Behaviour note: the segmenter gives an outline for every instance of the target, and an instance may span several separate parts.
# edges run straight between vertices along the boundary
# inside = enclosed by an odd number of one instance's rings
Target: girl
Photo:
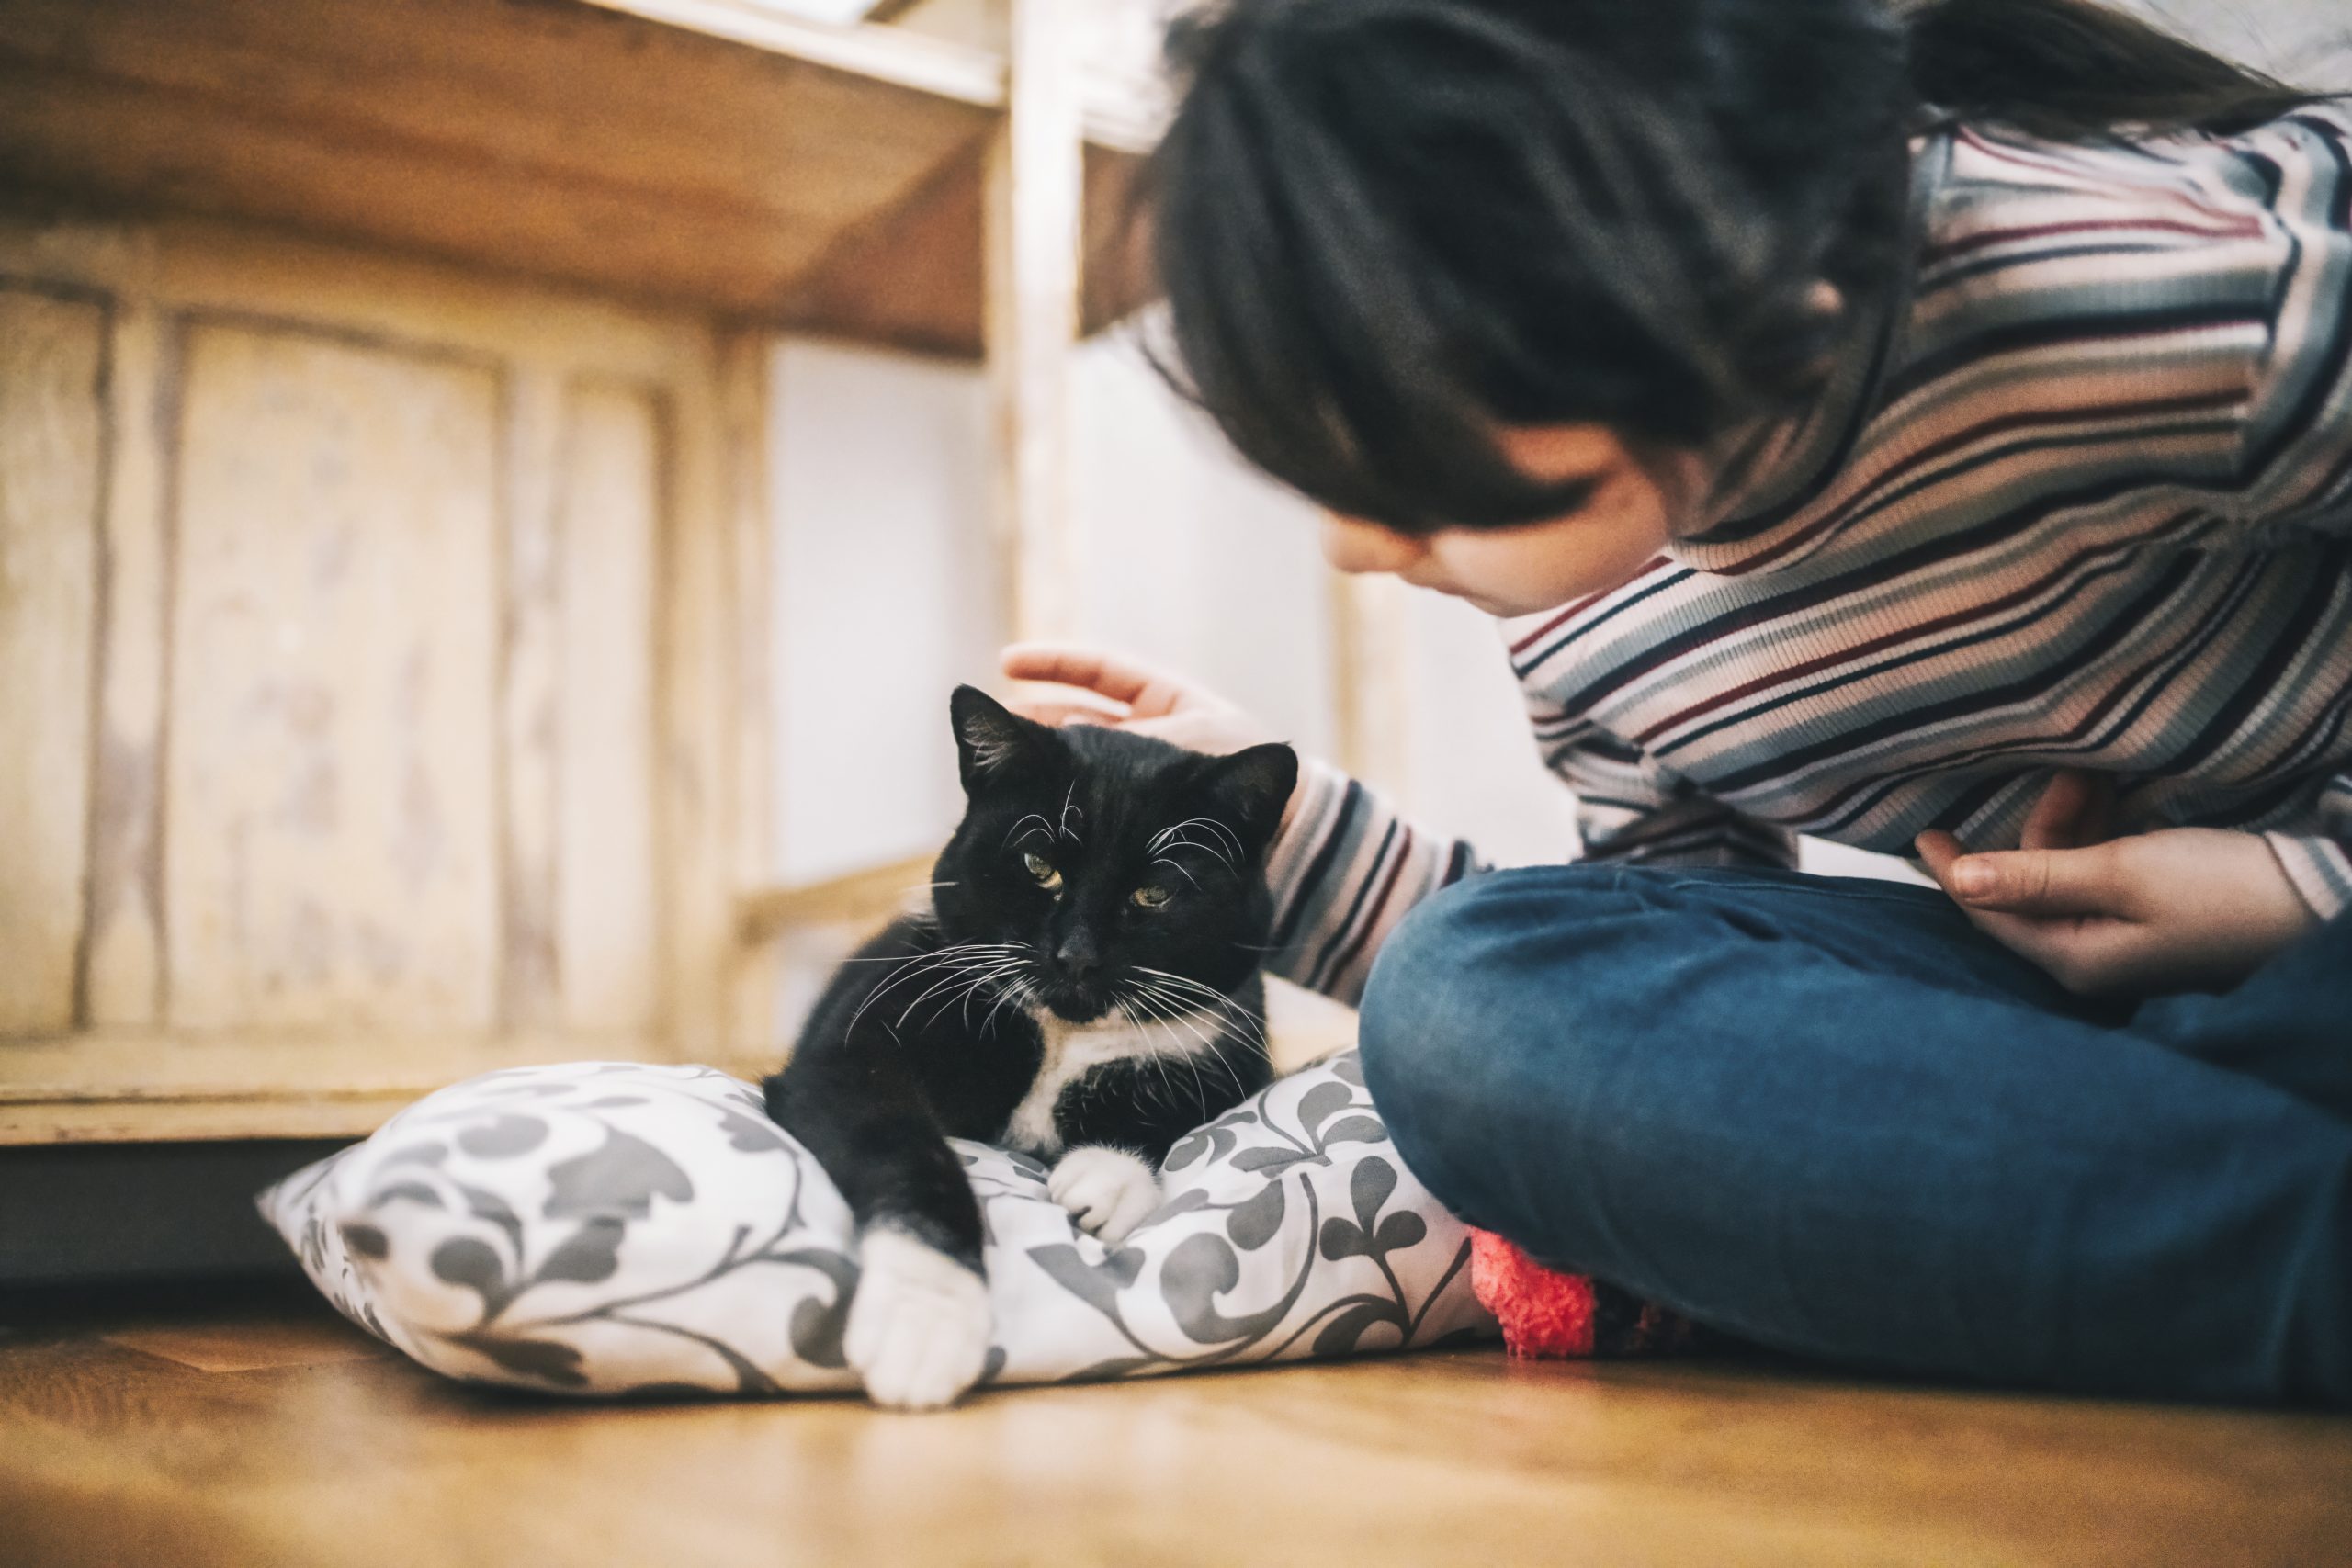
[[[1329,509],[1324,545],[1341,570],[1391,572],[1495,614],[1544,761],[1579,797],[1584,861],[1478,876],[1472,849],[1414,830],[1357,783],[1309,769],[1272,856],[1279,972],[1362,1006],[1363,1066],[1405,1156],[1470,1222],[1747,1338],[1858,1366],[2088,1389],[2237,1399],[2352,1402],[2352,112],[2234,67],[2086,0],[1946,0],[1900,17],[1877,0],[1237,0],[1170,35],[1184,95],[1153,170],[1151,213],[1180,380],[1249,459]],[[1132,728],[1216,750],[1259,739],[1247,717],[1189,684],[1081,648],[1009,649],[1009,674],[1086,688]],[[1917,856],[1941,890],[1796,874],[1797,833]],[[1083,717],[1078,693],[1029,711]]]

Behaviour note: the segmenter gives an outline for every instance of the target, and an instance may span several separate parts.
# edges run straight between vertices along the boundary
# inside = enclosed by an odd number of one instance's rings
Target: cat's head
[[[1102,726],[1047,727],[1016,716],[977,688],[956,689],[950,708],[968,808],[936,867],[933,907],[949,942],[1003,944],[1001,977],[1025,1004],[1079,1024],[1125,1013],[1139,1021],[1213,1005],[1195,987],[1227,993],[1262,964],[1271,916],[1261,862],[1296,782],[1297,758],[1289,747],[1272,743],[1217,758]]]

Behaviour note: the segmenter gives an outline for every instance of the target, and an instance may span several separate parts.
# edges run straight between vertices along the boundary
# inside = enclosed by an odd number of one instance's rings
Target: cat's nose
[[[1082,930],[1074,930],[1066,936],[1056,952],[1057,961],[1074,980],[1085,978],[1100,968],[1100,957],[1090,933]]]

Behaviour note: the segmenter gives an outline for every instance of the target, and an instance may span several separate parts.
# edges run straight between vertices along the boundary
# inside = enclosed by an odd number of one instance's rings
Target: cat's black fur
[[[945,1137],[952,1135],[1022,1149],[1050,1162],[1084,1145],[1122,1148],[1156,1168],[1174,1141],[1268,1083],[1261,970],[1272,917],[1261,862],[1295,782],[1296,756],[1279,744],[1215,758],[1104,727],[1048,728],[1018,716],[974,688],[959,687],[950,702],[967,813],[934,867],[933,913],[898,919],[838,972],[814,1010],[785,1068],[764,1083],[769,1114],[809,1149],[841,1189],[862,1229],[887,1223],[978,1273],[982,1230],[977,1203]],[[1145,1033],[1154,1054],[1105,1061],[1078,1075],[1051,1102],[1049,1131],[1033,1110],[1019,1127],[1011,1122],[1049,1064],[1049,1034],[1158,1019]]]

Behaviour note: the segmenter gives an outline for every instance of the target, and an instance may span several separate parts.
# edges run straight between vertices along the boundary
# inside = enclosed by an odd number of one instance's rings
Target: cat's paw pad
[[[991,1325],[987,1283],[980,1274],[904,1232],[879,1227],[867,1232],[859,1247],[860,1275],[844,1329],[843,1352],[876,1403],[901,1409],[928,1409],[948,1405],[978,1379],[989,1347]]]
[[[1118,1243],[1161,1203],[1161,1192],[1156,1174],[1148,1163],[1128,1151],[1104,1146],[1088,1145],[1070,1150],[1050,1171],[1046,1183],[1049,1195],[1075,1218],[1080,1226],[1111,1246]]]

